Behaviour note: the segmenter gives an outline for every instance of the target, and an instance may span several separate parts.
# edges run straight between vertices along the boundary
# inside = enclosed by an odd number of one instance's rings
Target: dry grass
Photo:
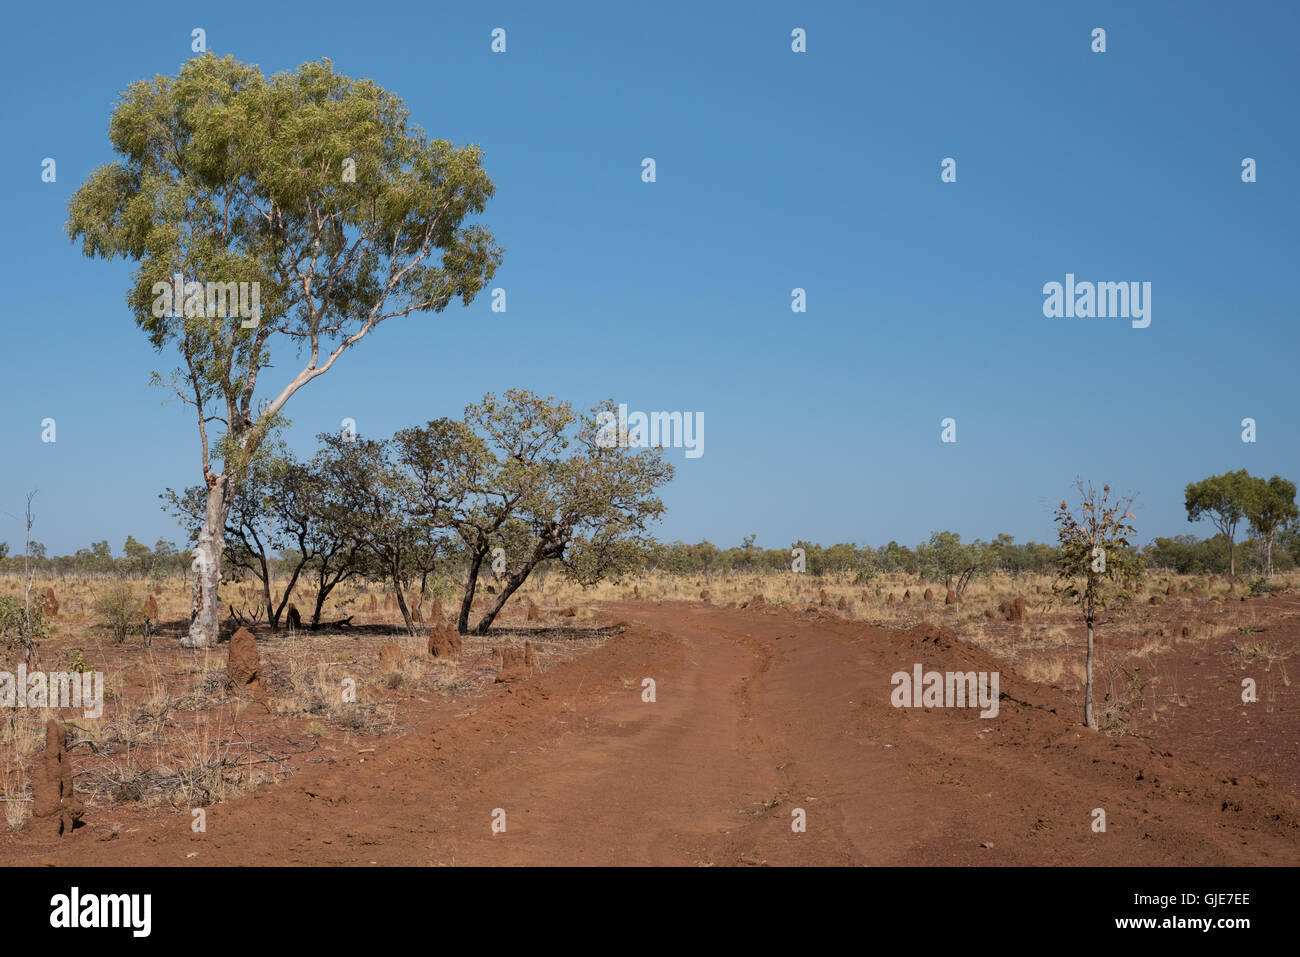
[[[28,768],[33,757],[43,746],[46,720],[52,714],[48,710],[30,711],[23,709],[6,709],[0,716],[0,789],[3,793],[5,823],[12,830],[20,829],[29,817],[30,783]]]

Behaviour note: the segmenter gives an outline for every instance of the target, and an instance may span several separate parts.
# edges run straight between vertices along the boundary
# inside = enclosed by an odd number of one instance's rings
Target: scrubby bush
[[[1268,583],[1267,579],[1263,575],[1251,580],[1249,584],[1249,596],[1257,596],[1267,594],[1274,590],[1273,586]]]
[[[92,607],[100,619],[100,623],[111,635],[115,643],[123,643],[132,626],[142,621],[142,603],[136,595],[136,590],[129,581],[118,581],[107,585],[95,598]]]
[[[31,602],[30,615],[31,627],[29,635],[25,631],[26,616],[22,598],[13,596],[0,596],[0,643],[21,642],[25,644],[43,639],[48,635],[44,618],[44,600],[38,597]]]

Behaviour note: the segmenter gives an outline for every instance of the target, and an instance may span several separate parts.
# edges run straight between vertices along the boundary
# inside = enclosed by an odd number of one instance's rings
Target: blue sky
[[[469,306],[391,322],[290,402],[291,444],[305,454],[346,416],[372,436],[459,411],[485,392],[521,386],[587,407],[609,396],[635,409],[703,412],[706,454],[690,460],[678,449],[661,537],[732,545],[752,531],[769,548],[796,540],[917,543],[936,529],[1052,541],[1051,508],[1080,476],[1137,496],[1139,538],[1214,530],[1187,524],[1181,494],[1186,483],[1230,468],[1300,479],[1297,409],[1297,184],[1300,6],[1288,3],[998,3],[366,4],[322,2],[20,6],[8,11],[2,64],[7,89],[0,248],[9,296],[0,366],[6,412],[0,424],[0,539],[19,544],[24,493],[38,488],[36,538],[60,554],[99,539],[183,539],[156,496],[199,480],[199,446],[190,411],[147,380],[174,360],[152,351],[124,305],[131,264],[87,260],[65,236],[66,200],[96,166],[112,161],[106,126],[117,95],[132,79],[178,71],[200,26],[211,49],[277,72],[321,56],[404,97],[416,123],[440,138],[480,144],[498,192],[482,218],[506,250],[493,285],[507,290],[507,313],[492,313],[486,294]],[[1044,318],[1042,286],[1069,272],[1082,280],[1151,282],[1152,321]],[[1257,419],[1258,442],[1241,442],[1242,418]],[[957,443],[939,441],[943,418],[957,420]],[[944,157],[957,160],[957,183],[939,181]],[[1257,160],[1258,182],[1241,182],[1242,158]],[[807,313],[791,312],[792,288],[807,290]],[[1092,28],[1106,29],[1107,52],[1090,52]],[[57,182],[41,182],[42,158],[56,158]],[[490,52],[494,27],[506,29],[507,53]],[[793,28],[807,30],[807,53],[791,52]],[[641,182],[642,158],[656,159],[657,182]],[[57,420],[57,443],[41,442],[41,421]],[[291,375],[291,352],[263,380]]]

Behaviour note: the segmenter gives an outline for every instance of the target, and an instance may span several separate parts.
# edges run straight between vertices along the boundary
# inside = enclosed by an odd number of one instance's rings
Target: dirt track
[[[603,606],[603,615],[630,625],[605,646],[521,683],[495,687],[486,697],[422,715],[408,732],[306,768],[286,783],[207,809],[207,833],[191,833],[188,813],[125,831],[113,841],[96,821],[55,846],[13,837],[0,839],[0,862],[36,864],[684,864],[1300,864],[1300,802],[1261,781],[1157,751],[1144,741],[1088,733],[1057,691],[1021,680],[988,655],[928,626],[896,633],[831,617],[782,611],[636,602]],[[1001,671],[1001,710],[996,718],[980,718],[977,709],[895,709],[890,704],[890,675],[916,663],[933,670]],[[791,832],[794,808],[807,812],[807,833]],[[657,702],[642,702],[644,677],[656,679]],[[1092,810],[1107,812],[1107,833],[1092,832]],[[505,810],[507,832],[492,834],[493,811]]]

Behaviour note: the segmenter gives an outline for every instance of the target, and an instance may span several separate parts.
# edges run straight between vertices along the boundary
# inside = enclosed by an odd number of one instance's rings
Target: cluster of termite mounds
[[[1022,597],[1017,597],[999,602],[996,609],[988,608],[983,612],[987,619],[999,619],[1009,622],[1021,622],[1027,619],[1030,604]],[[804,611],[816,611],[817,607],[834,609],[839,612],[851,612],[855,606],[844,596],[832,597],[824,588],[818,590],[817,605],[808,605]],[[904,590],[901,598],[892,592],[883,595],[883,603],[888,605],[921,601],[932,604],[936,599],[935,590],[927,586],[920,597],[914,596],[909,588]],[[769,603],[761,592],[739,604],[743,608],[763,608]],[[963,600],[952,587],[947,587],[944,599],[944,606],[960,605]],[[871,598],[865,590],[859,593],[863,607],[871,605]],[[699,596],[704,600],[708,600],[708,591],[702,591]],[[811,596],[811,591],[804,593]]]
[[[255,635],[247,627],[240,627],[230,638],[227,655],[227,693],[266,704],[266,689],[263,679],[263,671]],[[436,597],[432,605],[426,650],[431,657],[444,660],[459,657],[464,647],[463,639],[455,623],[444,620],[441,599]],[[490,653],[501,660],[497,682],[512,682],[527,676],[537,667],[531,642],[525,642],[522,647],[502,646],[490,649]],[[379,651],[379,670],[385,674],[401,671],[407,657],[398,643],[390,641],[381,645]],[[301,618],[296,607],[291,603],[286,610],[287,623],[291,630],[301,626]],[[532,622],[540,617],[540,608],[530,599],[527,606],[527,619]],[[560,610],[560,616],[576,617],[577,609],[571,607]],[[377,597],[372,595],[370,601],[372,611],[377,605]],[[407,607],[418,609],[418,602]],[[150,610],[156,615],[156,606]]]
[[[1178,587],[1171,583],[1164,589],[1163,593],[1150,595],[1147,600],[1150,605],[1160,605],[1170,602],[1177,602],[1184,598],[1207,600],[1214,603],[1219,603],[1230,600],[1235,597],[1240,601],[1247,601],[1249,596],[1245,594],[1238,595],[1236,584],[1233,580],[1228,579],[1225,594],[1211,597],[1200,583],[1186,587],[1180,592]],[[1144,584],[1139,584],[1136,589],[1139,594],[1145,592],[1148,587]]]
[[[156,584],[152,590],[147,593],[141,608],[142,613],[151,623],[158,620],[159,612],[156,595],[161,594],[162,584]],[[53,587],[49,586],[45,591],[42,602],[43,613],[45,618],[53,618],[59,615],[61,606]]]

